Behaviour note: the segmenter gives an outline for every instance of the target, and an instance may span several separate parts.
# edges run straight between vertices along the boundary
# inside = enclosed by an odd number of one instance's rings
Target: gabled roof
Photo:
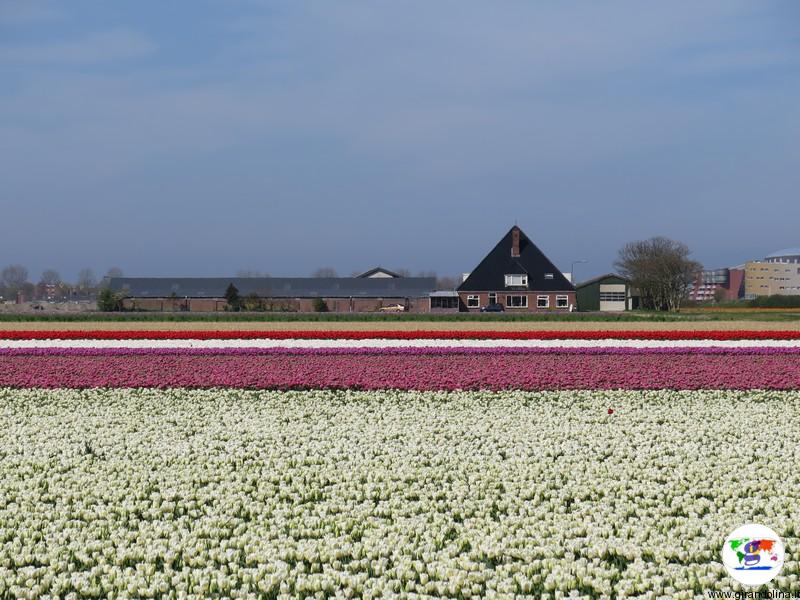
[[[513,226],[457,289],[461,291],[495,291],[506,290],[505,279],[505,274],[528,274],[528,291],[574,291],[574,287],[533,242],[518,227]],[[515,228],[519,230],[519,257],[512,257],[512,235]],[[552,274],[552,279],[545,279],[545,274]]]
[[[583,287],[594,284],[606,279],[612,278],[623,281],[628,284],[630,283],[630,280],[627,278],[615,273],[607,273],[588,280],[575,284],[576,290]]]
[[[394,278],[399,278],[403,276],[379,266],[377,266],[367,271],[356,276],[356,277],[361,278],[368,278],[373,277],[377,274],[382,273],[389,277]]]
[[[436,288],[436,279],[431,277],[387,278],[284,278],[280,277],[226,278],[144,278],[121,277],[110,279],[109,286],[112,291],[125,293],[128,297],[151,298],[187,297],[194,298],[223,298],[228,285],[233,283],[241,297],[255,294],[261,297],[275,298],[318,297],[332,298],[365,297],[425,297]]]

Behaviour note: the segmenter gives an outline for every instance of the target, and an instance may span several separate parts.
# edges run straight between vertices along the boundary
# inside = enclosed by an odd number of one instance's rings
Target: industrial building
[[[696,274],[695,279],[691,284],[687,295],[689,300],[700,302],[713,301],[732,301],[744,297],[745,275],[745,266],[738,267],[704,270]]]
[[[631,310],[639,308],[639,298],[632,288],[628,279],[613,273],[608,273],[580,283],[576,285],[577,303],[578,311],[594,311],[611,312]]]
[[[767,256],[763,261],[752,261],[745,264],[745,278],[744,285],[746,298],[751,299],[759,296],[778,295],[800,295],[800,247],[782,249]]]
[[[213,312],[227,310],[225,295],[229,285],[233,283],[245,305],[249,302],[266,311],[314,312],[320,299],[324,301],[328,310],[334,312],[374,312],[391,307],[400,307],[407,312],[428,312],[430,308],[430,293],[436,289],[436,279],[432,277],[398,277],[381,270],[381,274],[373,273],[357,277],[288,278],[284,277],[208,278],[150,278],[116,277],[109,280],[108,285],[112,291],[122,296],[124,310],[163,311],[190,311]]]

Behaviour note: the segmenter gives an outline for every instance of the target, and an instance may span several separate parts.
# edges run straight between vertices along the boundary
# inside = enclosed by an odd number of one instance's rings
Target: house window
[[[545,295],[541,295],[537,296],[537,308],[549,308],[549,296]]]
[[[497,302],[497,294],[493,292],[488,294],[488,300],[489,304],[496,304]]]
[[[520,286],[528,286],[528,278],[527,274],[505,274],[505,287]]]
[[[544,275],[544,279],[548,280],[552,280],[554,277],[553,273],[545,273]]]
[[[527,295],[506,295],[506,308],[528,308],[528,300]]]
[[[467,307],[470,308],[479,308],[480,306],[480,299],[478,295],[468,295],[467,298]]]
[[[559,308],[568,308],[568,296],[564,295],[557,295],[556,298],[556,307]]]

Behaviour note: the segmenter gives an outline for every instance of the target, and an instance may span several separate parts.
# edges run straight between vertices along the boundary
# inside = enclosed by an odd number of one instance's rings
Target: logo
[[[730,576],[741,584],[749,586],[758,586],[767,583],[776,577],[781,570],[784,562],[784,545],[779,536],[771,529],[765,526],[757,524],[746,524],[734,530],[726,539],[722,549],[722,561]]]

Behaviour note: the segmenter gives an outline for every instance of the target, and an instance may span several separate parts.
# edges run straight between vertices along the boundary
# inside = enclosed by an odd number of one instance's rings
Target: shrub
[[[230,283],[226,290],[225,294],[225,298],[227,302],[229,310],[238,311],[241,309],[241,299],[238,290],[234,284]]]
[[[98,310],[105,312],[114,312],[122,310],[122,304],[123,296],[115,293],[107,287],[102,289],[98,295],[97,302]]]
[[[750,307],[755,308],[800,308],[800,295],[779,295],[774,295],[757,297],[749,302]]]
[[[315,298],[313,304],[313,308],[315,312],[328,312],[329,310],[328,306],[324,299],[320,298]]]

